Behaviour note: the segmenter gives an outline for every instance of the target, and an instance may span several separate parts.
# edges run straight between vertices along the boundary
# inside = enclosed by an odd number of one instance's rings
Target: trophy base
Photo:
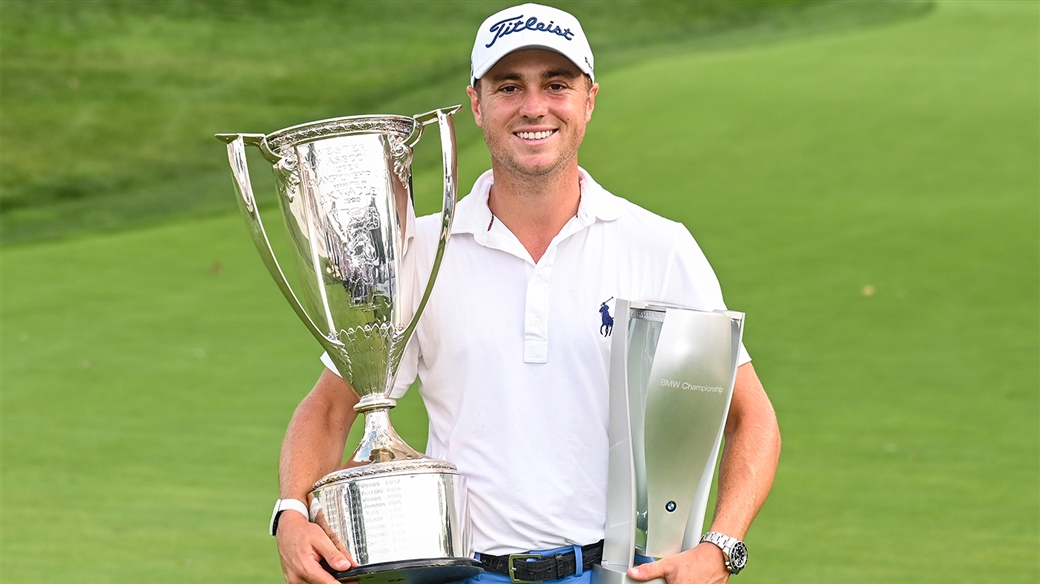
[[[343,572],[332,570],[323,560],[322,565],[335,578],[341,582],[357,582],[363,584],[445,584],[462,581],[478,575],[483,572],[480,562],[471,558],[437,558],[386,562],[362,566]]]

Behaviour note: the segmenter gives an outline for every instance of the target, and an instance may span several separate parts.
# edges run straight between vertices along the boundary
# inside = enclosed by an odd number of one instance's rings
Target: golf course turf
[[[778,414],[785,443],[774,491],[747,538],[751,561],[740,582],[857,583],[898,582],[1034,583],[1040,580],[1040,245],[1040,7],[1034,2],[940,2],[927,14],[903,21],[714,49],[658,54],[597,75],[601,89],[580,162],[607,189],[688,226],[716,269],[729,307],[747,312],[746,344]],[[280,582],[274,539],[266,535],[281,437],[293,409],[321,372],[317,345],[292,313],[260,262],[239,216],[220,214],[126,231],[2,247],[1,366],[2,448],[0,580],[6,583]],[[417,392],[411,392],[392,413],[396,428],[413,447],[424,447],[426,426]],[[486,149],[471,139],[458,155],[463,192],[488,165]],[[415,180],[418,209],[434,212],[440,171],[424,165]],[[230,175],[207,196],[232,198]],[[199,134],[278,129],[199,127]],[[256,165],[256,189],[271,187]],[[212,157],[223,160],[223,146],[212,140]],[[273,209],[268,209],[268,230],[277,231]],[[432,132],[419,148],[436,148]],[[452,104],[466,99],[460,86]]]

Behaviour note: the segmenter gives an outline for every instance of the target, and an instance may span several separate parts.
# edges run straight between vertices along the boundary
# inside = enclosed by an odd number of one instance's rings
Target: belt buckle
[[[540,580],[520,580],[515,577],[515,572],[516,568],[514,562],[516,560],[522,560],[542,558],[542,556],[538,554],[509,554],[507,562],[508,570],[508,574],[511,582],[515,584],[523,584],[541,582]]]

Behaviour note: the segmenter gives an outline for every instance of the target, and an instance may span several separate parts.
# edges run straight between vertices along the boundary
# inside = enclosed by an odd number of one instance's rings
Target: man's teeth
[[[521,138],[527,140],[537,140],[546,138],[550,136],[555,130],[545,130],[547,131],[533,132],[517,132],[516,135]]]

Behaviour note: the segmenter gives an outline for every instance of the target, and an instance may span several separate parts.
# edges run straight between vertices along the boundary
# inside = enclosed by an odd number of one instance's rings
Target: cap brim
[[[541,49],[551,51],[561,55],[565,57],[575,65],[583,74],[588,75],[593,79],[593,72],[589,70],[585,64],[576,62],[570,57],[556,48],[545,44],[532,43],[514,48],[492,60],[486,62],[472,72],[471,84],[482,78],[495,64],[510,53],[522,50],[535,49]]]

